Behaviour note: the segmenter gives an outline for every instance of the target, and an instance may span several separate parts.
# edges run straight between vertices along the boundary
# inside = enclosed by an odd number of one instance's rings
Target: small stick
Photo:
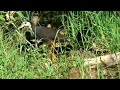
[[[84,59],[85,62],[84,63],[85,66],[90,66],[99,64],[103,64],[104,63],[107,67],[108,65],[108,67],[113,65],[118,64],[118,63],[120,60],[120,52],[117,52],[119,53],[105,55],[103,56],[95,57],[97,58]]]

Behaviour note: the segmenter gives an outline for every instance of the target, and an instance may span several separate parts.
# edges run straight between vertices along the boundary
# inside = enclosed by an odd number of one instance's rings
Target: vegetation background
[[[39,12],[42,17],[41,20],[41,25],[53,24],[55,27],[64,29],[65,33],[69,36],[71,41],[70,43],[73,47],[73,49],[68,55],[64,52],[58,57],[56,61],[52,62],[50,60],[50,52],[47,48],[43,48],[42,46],[39,48],[34,48],[30,47],[26,49],[30,51],[28,53],[26,50],[22,51],[21,48],[22,48],[22,44],[26,44],[25,37],[25,30],[17,30],[23,20],[30,20],[32,13],[31,11],[17,11],[14,17],[13,23],[12,25],[6,21],[6,17],[5,16],[7,12],[3,11],[0,11],[0,78],[4,78],[9,79],[7,78],[19,79],[23,79],[25,78],[30,79],[34,78],[43,79],[67,79],[72,78],[87,79],[96,78],[100,79],[115,78],[120,78],[120,69],[118,64],[117,66],[110,68],[97,66],[96,70],[89,67],[85,67],[83,64],[83,57],[87,58],[94,57],[101,55],[108,54],[120,51],[120,19],[119,12],[117,11],[70,11],[66,12],[50,11],[43,11]],[[80,47],[80,41],[79,43],[77,37],[78,32],[82,32],[86,27],[91,34],[92,35],[86,34],[84,36],[83,47],[85,48],[83,52],[81,52]],[[95,44],[97,49],[93,52],[90,52],[91,46],[92,48]],[[37,52],[42,50],[42,53]],[[18,48],[18,45],[20,45],[20,48]]]

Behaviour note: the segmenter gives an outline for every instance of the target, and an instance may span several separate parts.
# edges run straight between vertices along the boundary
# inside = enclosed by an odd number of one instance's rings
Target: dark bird
[[[23,22],[19,28],[19,29],[27,26],[31,29],[32,29],[36,36],[40,38],[40,39],[47,40],[54,40],[55,38],[55,41],[60,41],[61,42],[65,41],[69,41],[67,36],[63,35],[59,33],[59,30],[46,27],[40,26],[37,25],[39,21],[39,17],[37,16],[33,16],[32,20],[30,21],[32,22]]]
[[[54,47],[56,47],[53,41],[55,41],[55,43],[58,42],[68,42],[69,41],[68,37],[60,33],[59,30],[47,27],[44,27],[40,25],[40,26],[37,25],[39,21],[39,17],[37,16],[33,16],[31,21],[29,22],[23,22],[19,28],[17,29],[20,29],[27,26],[28,27],[34,32],[35,36],[36,36],[41,39],[42,39],[42,42],[47,42],[48,45],[52,52],[52,53],[56,53],[53,51],[57,48]],[[28,35],[27,34],[28,38],[25,38],[28,39],[30,42],[31,40],[32,39],[28,37],[31,37],[29,34],[30,33],[27,33]],[[56,55],[52,54],[52,61],[55,57],[54,56]],[[64,48],[65,51],[65,49],[68,50],[68,48]],[[58,52],[61,52],[59,49]]]

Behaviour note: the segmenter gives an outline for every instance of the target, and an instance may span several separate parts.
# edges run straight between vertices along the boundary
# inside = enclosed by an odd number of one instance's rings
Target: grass
[[[26,52],[21,51],[18,47],[19,44],[26,43],[23,37],[20,36],[14,29],[6,35],[3,33],[8,26],[7,25],[5,21],[3,16],[5,15],[4,12],[0,12],[1,13],[0,24],[1,22],[2,26],[0,29],[0,78],[4,79],[4,78],[8,79],[12,78],[13,79],[26,79],[24,78],[30,79],[34,78],[41,79],[57,79],[66,78],[68,79],[72,77],[76,77],[78,73],[74,74],[76,75],[71,75],[70,72],[78,72],[77,71],[78,69],[80,79],[88,79],[95,75],[100,79],[103,79],[109,77],[104,75],[104,71],[107,67],[101,67],[97,66],[97,70],[92,70],[88,67],[83,66],[83,59],[79,50],[77,50],[79,47],[78,43],[76,39],[77,32],[80,31],[80,32],[86,27],[89,29],[92,34],[92,36],[90,37],[86,35],[84,38],[85,38],[84,44],[85,50],[86,52],[91,47],[93,42],[97,45],[99,49],[105,49],[109,52],[107,53],[112,53],[120,51],[120,16],[118,16],[116,12],[100,11],[101,12],[93,11],[94,12],[86,11],[75,11],[71,12],[68,12],[68,14],[64,14],[59,16],[61,20],[65,30],[68,36],[70,36],[71,42],[70,42],[73,47],[74,45],[74,51],[73,49],[68,56],[64,52],[63,54],[59,56],[57,60],[52,62],[50,60],[50,52],[45,46],[43,49],[42,45],[40,48],[29,48],[29,52],[24,51]],[[115,71],[110,69],[110,73],[109,78],[120,78],[119,70],[119,66],[117,66]],[[17,28],[19,26],[19,22],[16,20],[14,22]],[[25,31],[23,30],[24,31],[18,31],[24,36]],[[72,68],[77,68],[77,70],[75,69],[71,71]],[[43,53],[39,53],[38,51],[43,51]],[[96,57],[96,54],[93,54],[93,57]],[[25,17],[21,16],[20,19],[24,18]],[[20,15],[22,14],[18,14],[18,16]],[[28,16],[29,15],[25,16],[28,17]]]

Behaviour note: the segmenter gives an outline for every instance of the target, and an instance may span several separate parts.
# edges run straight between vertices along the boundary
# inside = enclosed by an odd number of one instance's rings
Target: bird
[[[65,41],[69,41],[68,37],[59,33],[59,30],[47,27],[41,26],[42,25],[39,26],[37,25],[39,21],[39,17],[37,16],[33,16],[31,21],[30,22],[26,22],[28,21],[22,23],[20,27],[17,29],[20,29],[24,27],[29,27],[31,30],[32,28],[32,30],[36,36],[43,40],[47,41],[52,40],[54,40],[58,42],[58,41],[62,42]]]
[[[56,59],[55,50],[56,45],[55,47],[56,42],[66,42],[67,41],[68,43],[69,39],[67,36],[66,36],[60,33],[59,30],[47,27],[46,27],[39,25],[38,26],[39,19],[40,18],[36,15],[32,17],[31,21],[27,21],[23,22],[19,28],[17,29],[20,29],[24,27],[29,27],[34,33],[34,35],[41,39],[42,39],[43,42],[47,42],[48,46],[50,49],[52,53],[51,55],[52,55],[51,59],[54,60],[52,59]]]

